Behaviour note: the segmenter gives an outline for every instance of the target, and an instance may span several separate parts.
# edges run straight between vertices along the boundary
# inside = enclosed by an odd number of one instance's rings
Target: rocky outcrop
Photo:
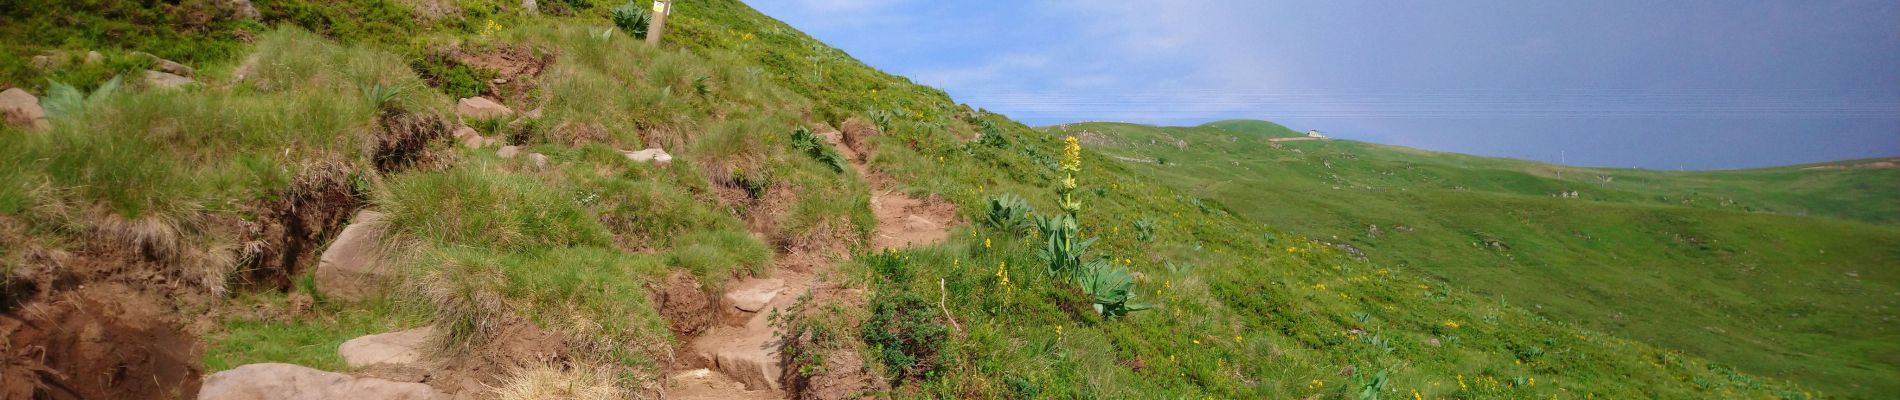
[[[393,278],[395,271],[387,265],[384,259],[381,245],[384,214],[375,211],[360,210],[351,221],[321,255],[315,275],[315,283],[318,292],[329,298],[350,301],[357,301],[366,299],[379,292]]]
[[[545,168],[548,162],[548,158],[544,154],[538,153],[531,153],[528,158],[532,165],[537,168]]]
[[[213,374],[205,378],[197,400],[255,400],[259,399],[306,400],[346,399],[351,400],[448,400],[450,396],[421,383],[397,382],[373,378],[362,378],[338,373],[328,372],[291,364],[267,363],[246,365]]]
[[[502,146],[497,152],[498,156],[505,159],[512,158],[519,154],[520,150],[519,146],[508,145],[510,146]]]
[[[484,119],[502,118],[514,114],[513,110],[492,100],[482,97],[471,97],[458,100],[457,110],[459,115],[469,118]]]
[[[432,327],[425,327],[415,329],[365,336],[346,341],[338,347],[338,353],[351,368],[361,368],[379,364],[413,364],[421,359],[424,347],[435,331]]]
[[[0,92],[0,115],[8,125],[37,129],[50,129],[50,124],[46,117],[44,110],[40,105],[38,98],[22,89],[16,88],[11,88]]]

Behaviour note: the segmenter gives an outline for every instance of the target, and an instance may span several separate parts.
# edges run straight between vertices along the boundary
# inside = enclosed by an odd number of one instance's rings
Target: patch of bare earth
[[[45,399],[141,398],[162,399],[194,397],[199,389],[201,348],[189,326],[222,288],[222,271],[232,267],[233,248],[200,249],[185,245],[207,224],[150,217],[128,220],[104,210],[94,210],[87,216],[81,241],[60,249],[32,244],[18,246],[25,254],[6,279],[5,307],[0,307],[0,361],[0,398]]]
[[[875,126],[858,119],[851,119],[844,122],[842,131],[836,134],[828,133],[822,135],[829,140],[836,137],[841,152],[850,160],[851,166],[873,187],[871,206],[877,222],[877,228],[872,239],[873,248],[879,250],[941,243],[948,238],[948,229],[956,220],[955,206],[934,196],[920,199],[896,192],[890,179],[869,167],[869,138],[881,134]]]
[[[788,190],[768,190],[755,198],[744,192],[730,177],[714,176],[716,196],[730,206],[739,206],[757,236],[769,238],[777,249],[770,278],[741,279],[726,285],[727,292],[704,304],[693,292],[699,286],[675,275],[654,295],[675,333],[686,343],[675,360],[662,395],[672,399],[844,399],[866,397],[889,389],[881,378],[866,368],[862,357],[855,349],[811,335],[800,322],[827,312],[821,305],[863,305],[864,294],[824,279],[830,266],[845,259],[847,240],[838,232],[812,234],[823,238],[773,238],[777,222],[796,195]],[[872,245],[877,249],[927,245],[945,241],[956,214],[953,206],[939,199],[918,199],[886,189],[894,184],[867,166],[868,139],[880,133],[868,123],[854,119],[845,123],[845,130],[820,133],[851,161],[852,167],[877,189],[871,203],[878,225]],[[719,172],[719,165],[703,169]]]
[[[313,264],[322,244],[334,235],[363,202],[351,181],[352,168],[340,162],[321,162],[304,166],[286,190],[247,205],[252,221],[241,220],[233,213],[158,215],[126,218],[98,207],[75,204],[56,193],[37,198],[31,213],[48,235],[35,241],[25,236],[24,220],[0,217],[0,247],[19,250],[0,296],[0,399],[195,399],[202,380],[200,336],[215,328],[213,313],[230,290],[225,283],[234,280],[249,289],[288,290],[291,276]],[[439,117],[386,113],[368,151],[378,170],[389,171],[437,162],[428,147],[444,140],[446,125]],[[293,308],[308,310],[309,297],[293,297]]]

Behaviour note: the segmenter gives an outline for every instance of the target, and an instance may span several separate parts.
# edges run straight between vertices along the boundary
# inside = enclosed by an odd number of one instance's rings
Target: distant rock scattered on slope
[[[470,98],[463,98],[458,101],[457,109],[458,113],[464,117],[480,119],[488,119],[504,117],[514,114],[513,110],[495,101],[482,97],[472,97]]]

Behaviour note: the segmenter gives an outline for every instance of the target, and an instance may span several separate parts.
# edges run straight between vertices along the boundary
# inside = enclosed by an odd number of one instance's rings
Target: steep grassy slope
[[[1261,137],[1287,136],[1293,131],[1254,121],[1255,130],[1232,129],[1229,122],[1198,127],[1163,128],[1118,124],[1072,124],[1053,131],[1088,132],[1109,142],[1107,153],[1130,159],[1168,159],[1165,165],[1130,163],[1136,169],[1262,224],[1361,249],[1374,262],[1417,271],[1536,310],[1541,315],[1646,340],[1756,372],[1868,397],[1900,386],[1895,307],[1899,305],[1900,230],[1891,225],[1894,186],[1874,183],[1900,179],[1900,170],[1802,167],[1685,173],[1570,167],[1424,151],[1350,141],[1264,141]],[[1580,199],[1551,196],[1575,190]]]
[[[586,1],[541,1],[550,13],[563,6],[571,16],[532,16],[499,1],[256,1],[261,21],[186,25],[199,1],[145,5],[129,12],[84,2],[0,8],[6,20],[56,27],[41,10],[124,30],[110,35],[56,31],[28,40],[8,29],[7,84],[45,93],[49,76],[97,93],[55,113],[51,132],[0,128],[15,145],[0,150],[0,244],[8,322],[9,350],[62,341],[32,328],[68,324],[100,305],[159,309],[134,324],[105,324],[114,343],[157,330],[187,338],[196,346],[128,341],[105,352],[162,350],[187,356],[158,370],[193,370],[167,381],[100,381],[92,366],[8,354],[4,382],[35,382],[54,369],[103,398],[190,397],[198,374],[258,362],[288,362],[344,370],[335,345],[356,335],[429,325],[439,328],[437,389],[487,396],[562,386],[620,397],[657,397],[689,319],[713,309],[674,309],[668,295],[716,295],[727,280],[765,275],[797,249],[848,254],[824,289],[780,321],[794,336],[787,381],[816,380],[870,368],[873,396],[991,398],[1813,398],[1817,392],[1498,302],[1396,263],[1364,262],[1288,228],[1262,228],[1140,166],[1110,160],[1091,143],[1076,153],[1081,235],[1100,239],[1088,254],[1133,271],[1135,301],[1157,306],[1116,320],[1099,316],[1076,282],[1047,272],[1042,231],[986,222],[985,200],[1009,192],[1053,216],[1060,165],[1071,158],[1060,137],[954,103],[941,92],[877,71],[733,0],[688,1],[674,14],[672,44],[655,49],[609,27],[602,5]],[[357,303],[327,296],[311,282],[315,255],[358,208],[383,211],[396,273],[381,294]],[[869,251],[873,179],[906,193],[955,203],[969,223],[954,227],[948,243],[901,251]],[[21,59],[50,48],[76,54],[92,48],[125,58],[138,49],[195,64],[203,85],[177,90],[103,84],[115,72],[138,72],[149,60],[33,70]],[[877,132],[850,146],[868,154],[871,176],[823,162],[791,137],[796,130],[869,125]],[[486,119],[453,117],[453,99],[473,90],[540,117]],[[546,165],[450,142],[449,130],[463,125],[547,159]],[[668,165],[630,161],[621,151],[662,145],[678,157]]]

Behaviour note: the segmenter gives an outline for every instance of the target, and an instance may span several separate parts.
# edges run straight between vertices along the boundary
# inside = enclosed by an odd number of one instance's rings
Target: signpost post
[[[671,4],[671,0],[655,0],[653,7],[652,18],[646,39],[649,44],[658,45],[664,30],[666,20],[672,9]]]

